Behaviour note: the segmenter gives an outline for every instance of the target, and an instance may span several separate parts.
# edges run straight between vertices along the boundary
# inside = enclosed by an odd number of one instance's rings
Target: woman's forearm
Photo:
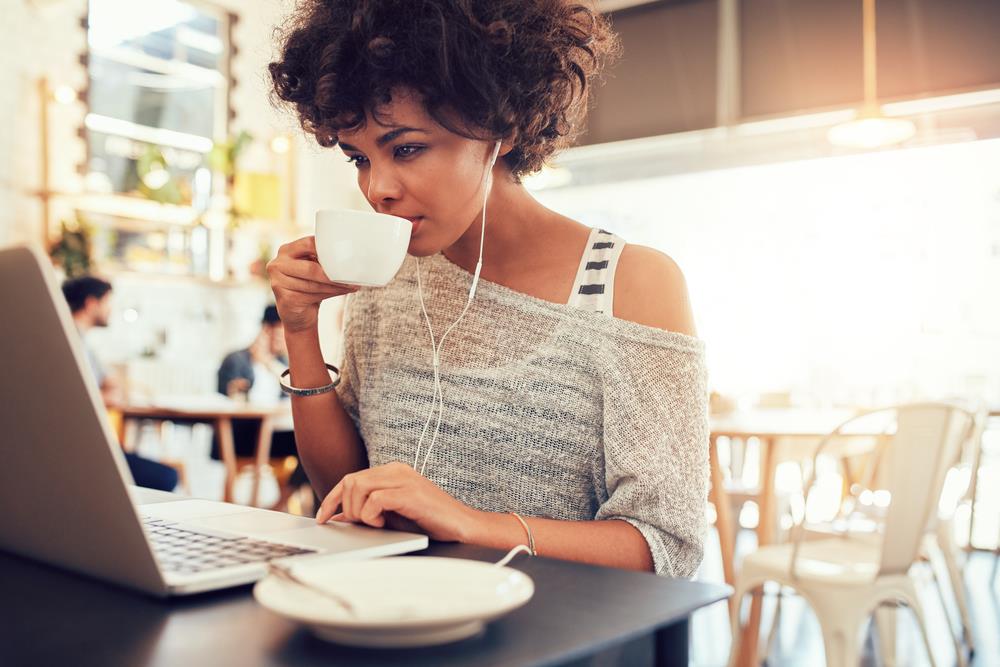
[[[652,572],[655,567],[646,539],[634,526],[623,520],[569,521],[529,517],[523,517],[530,527],[538,555],[624,569]],[[463,542],[504,550],[508,550],[519,544],[529,544],[522,524],[511,514],[474,511]]]
[[[314,491],[322,498],[346,474],[363,469],[368,465],[365,448],[353,422],[342,406],[336,392],[303,397],[292,396],[292,410],[295,427],[295,436],[298,453]],[[314,388],[329,384],[330,376],[323,359],[317,329],[312,329],[301,332],[286,332],[291,385],[300,388]]]

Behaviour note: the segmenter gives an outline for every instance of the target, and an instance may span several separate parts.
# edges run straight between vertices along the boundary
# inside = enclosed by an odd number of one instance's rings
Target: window
[[[223,11],[177,0],[138,2],[131,0],[89,0],[88,33],[89,112],[86,119],[88,149],[88,188],[101,192],[124,194],[141,193],[169,203],[190,205],[207,201],[212,177],[203,162],[215,139],[225,137],[228,118],[229,62],[229,32],[232,18]]]

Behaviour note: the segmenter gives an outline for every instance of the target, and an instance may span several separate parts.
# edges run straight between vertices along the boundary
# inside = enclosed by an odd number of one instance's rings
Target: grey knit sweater
[[[446,342],[440,365],[445,414],[424,474],[456,499],[481,510],[569,520],[622,519],[636,527],[647,540],[658,574],[690,578],[702,559],[708,474],[707,396],[703,344],[696,338],[541,300],[482,279],[468,313]],[[365,288],[349,297],[340,399],[357,426],[372,466],[398,461],[412,465],[420,435],[432,406],[433,382],[431,344],[418,300],[415,259],[408,256],[396,278],[384,288]],[[440,254],[420,260],[425,302],[437,338],[457,318],[467,299],[472,276]]]

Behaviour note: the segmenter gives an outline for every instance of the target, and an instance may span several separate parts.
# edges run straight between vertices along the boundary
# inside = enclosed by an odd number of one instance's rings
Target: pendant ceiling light
[[[863,61],[864,103],[859,117],[851,121],[836,125],[828,131],[828,140],[834,145],[852,148],[869,149],[888,146],[900,143],[912,137],[916,131],[914,124],[906,119],[885,117],[881,112],[877,102],[876,70],[876,49],[875,0],[863,0]]]

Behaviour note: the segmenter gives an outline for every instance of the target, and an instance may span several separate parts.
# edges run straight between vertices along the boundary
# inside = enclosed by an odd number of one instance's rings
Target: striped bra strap
[[[613,294],[615,270],[622,250],[625,245],[624,239],[601,229],[592,229],[581,260],[569,301],[567,305],[587,311],[613,315]]]

